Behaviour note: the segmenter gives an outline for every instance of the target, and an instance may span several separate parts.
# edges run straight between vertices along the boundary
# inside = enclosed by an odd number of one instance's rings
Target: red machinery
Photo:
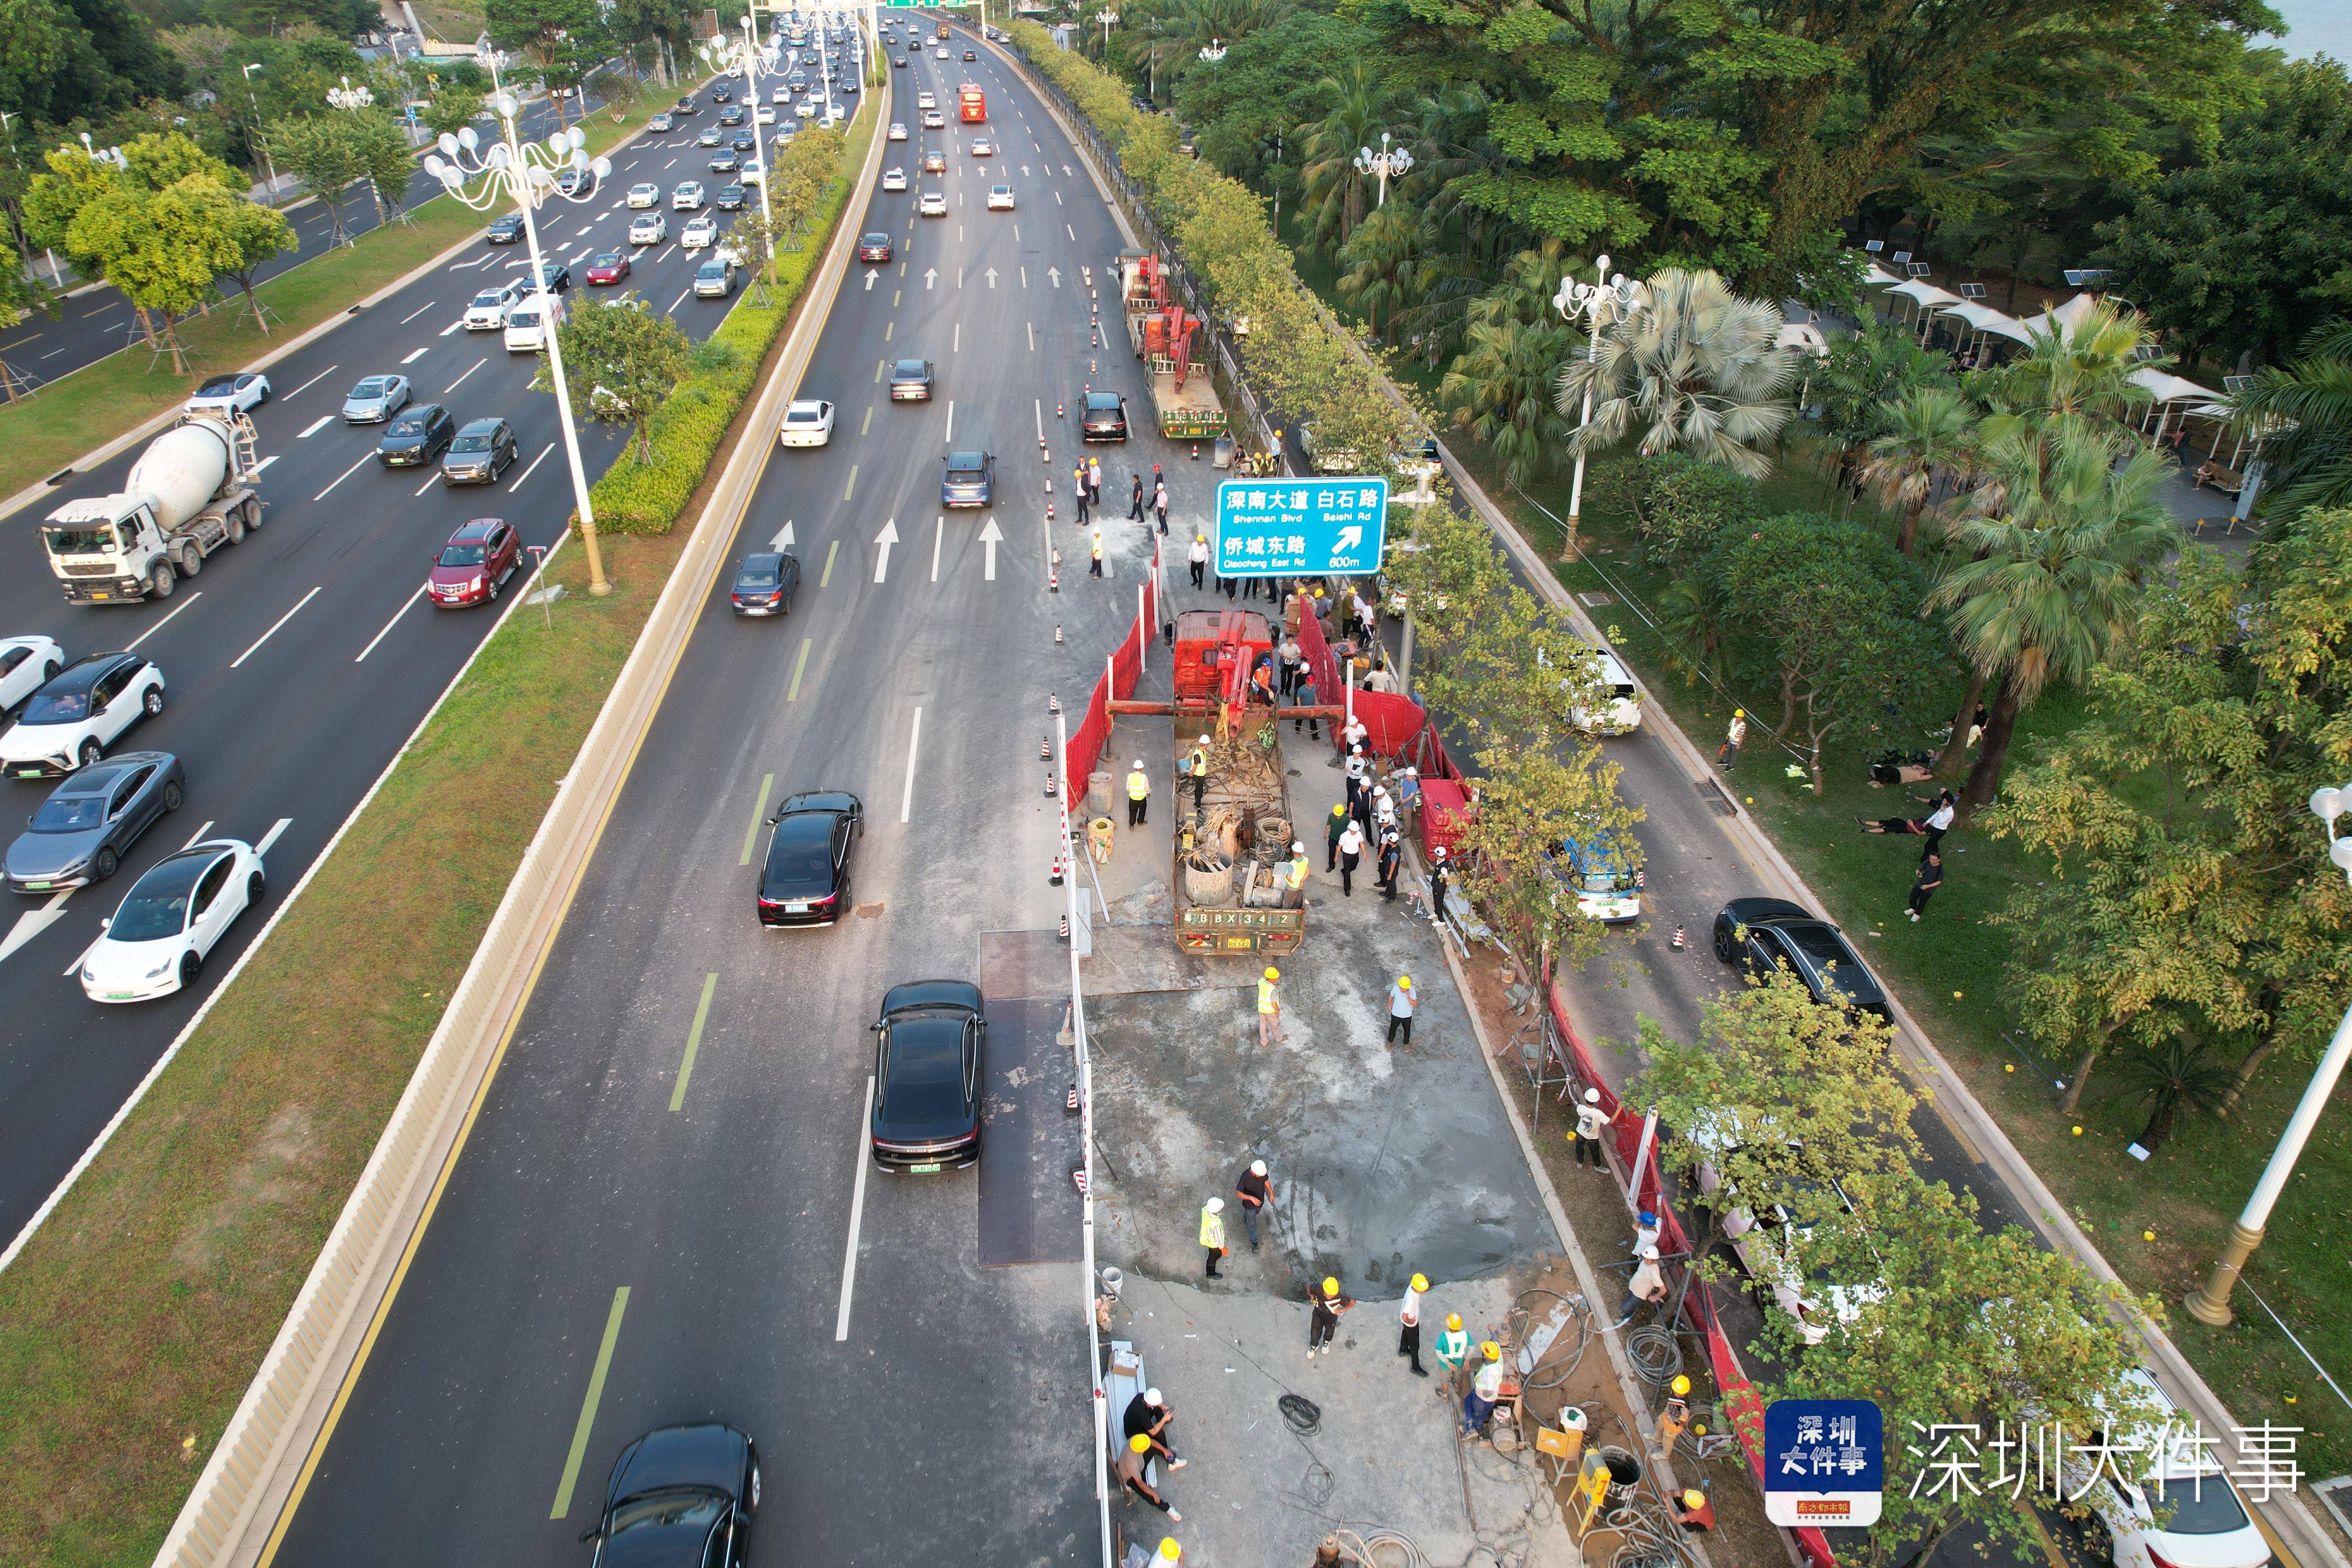
[[[1173,692],[1177,706],[1219,704],[1236,709],[1242,705],[1250,672],[1259,658],[1270,654],[1274,644],[1266,618],[1257,613],[1236,610],[1190,610],[1177,616],[1174,648]]]

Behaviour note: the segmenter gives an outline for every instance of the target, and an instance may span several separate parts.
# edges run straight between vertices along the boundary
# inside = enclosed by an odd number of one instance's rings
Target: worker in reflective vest
[[[1304,904],[1303,888],[1311,867],[1302,841],[1295,841],[1292,846],[1292,858],[1285,868],[1285,891],[1283,908],[1301,908]]]
[[[1269,965],[1264,972],[1257,989],[1257,1009],[1261,1047],[1270,1047],[1282,1037],[1279,1004],[1276,993],[1276,985],[1280,977],[1278,970]]]
[[[1205,1252],[1207,1279],[1219,1279],[1218,1262],[1227,1252],[1223,1222],[1222,1216],[1223,1203],[1222,1198],[1213,1196],[1204,1205],[1202,1212],[1198,1241]]]
[[[1148,803],[1150,787],[1142,761],[1139,759],[1134,763],[1126,782],[1129,799],[1128,823],[1130,829],[1146,825]]]

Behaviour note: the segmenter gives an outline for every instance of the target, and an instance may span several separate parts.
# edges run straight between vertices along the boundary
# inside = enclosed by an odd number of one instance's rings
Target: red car
[[[488,518],[470,521],[457,530],[433,560],[427,585],[428,597],[438,607],[456,608],[495,600],[505,582],[520,566],[520,547],[517,531],[499,519]]]
[[[631,274],[631,263],[628,255],[616,251],[598,255],[593,258],[585,274],[587,283],[591,285],[610,285],[617,283]]]
[[[891,242],[887,233],[875,232],[861,236],[856,258],[861,262],[887,263],[893,255]]]

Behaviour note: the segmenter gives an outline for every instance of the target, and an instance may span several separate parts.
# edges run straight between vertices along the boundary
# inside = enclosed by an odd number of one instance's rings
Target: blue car
[[[942,459],[946,466],[941,492],[942,506],[949,508],[992,506],[993,455],[983,451],[969,450],[950,453]]]

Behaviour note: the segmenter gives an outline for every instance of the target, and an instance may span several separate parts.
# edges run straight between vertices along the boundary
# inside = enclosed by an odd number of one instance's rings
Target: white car
[[[923,113],[922,122],[924,129],[935,131],[945,129],[943,112],[934,110]]]
[[[989,210],[1013,210],[1015,205],[1014,193],[1012,185],[1000,184],[992,186],[989,192],[986,204]]]
[[[675,127],[675,117],[667,111],[652,116],[647,122],[647,129],[656,132],[667,132]]]
[[[793,98],[790,86],[778,86],[772,90],[771,104],[781,106],[789,104]]]
[[[503,331],[503,345],[509,353],[537,353],[545,352],[548,327],[551,321],[559,326],[568,319],[568,309],[561,294],[541,293],[520,302],[509,313]]]
[[[163,712],[166,683],[158,667],[133,653],[92,654],[68,666],[28,695],[14,723],[0,738],[0,771],[14,778],[61,776],[98,762],[110,744],[142,719]]]
[[[777,120],[774,108],[762,104],[755,110],[755,119],[758,125],[767,126],[773,125]]]
[[[250,843],[221,837],[204,841],[158,861],[133,885],[85,958],[79,974],[85,992],[94,1001],[110,1004],[134,1003],[167,995],[195,983],[205,960],[237,917],[261,900],[266,886],[263,861]]]
[[[671,204],[674,210],[697,211],[703,205],[705,201],[704,188],[698,181],[686,181],[677,184],[673,193]]]
[[[270,386],[267,376],[255,373],[234,373],[214,376],[204,382],[184,406],[191,412],[203,410],[248,412],[270,396]]]
[[[658,185],[653,183],[640,183],[631,187],[627,194],[626,205],[632,209],[648,209],[656,207],[661,194]]]
[[[0,712],[15,707],[63,668],[64,662],[62,647],[45,636],[26,636],[0,640]]]
[[[885,192],[905,192],[908,188],[908,179],[902,168],[892,167],[886,170],[882,178],[881,189]]]
[[[2136,1422],[2145,1414],[2147,1425],[2137,1432],[2108,1436],[2117,1462],[2092,1470],[2091,1457],[2070,1449],[2059,1465],[2063,1495],[2089,1508],[2092,1517],[2077,1524],[2093,1552],[2124,1568],[2143,1568],[2158,1563],[2190,1568],[2256,1568],[2273,1560],[2215,1453],[2199,1445],[2190,1426],[2149,1373],[2137,1367],[2125,1374],[2126,1393],[2144,1410],[2132,1412]],[[2137,1472],[2128,1482],[2116,1478],[2125,1468]]]
[[[917,106],[919,110],[927,110],[936,109],[938,106],[935,95],[928,90],[919,93]]]
[[[943,193],[927,191],[919,195],[918,211],[920,216],[944,217],[947,214],[948,208]]]
[[[971,155],[977,157],[984,157],[992,155],[992,144],[984,138],[975,138],[970,144]]]
[[[1629,672],[1612,653],[1597,649],[1597,677],[1609,692],[1606,707],[1601,713],[1588,713],[1580,705],[1571,710],[1571,719],[1584,732],[1609,735],[1626,734],[1639,729],[1642,720],[1642,697]]]
[[[496,330],[503,328],[510,310],[530,293],[526,279],[518,278],[479,291],[468,306],[462,321],[467,331]]]
[[[795,400],[789,405],[780,426],[779,445],[789,447],[811,447],[828,446],[835,419],[835,407],[832,403],[814,400]]]
[[[668,233],[667,216],[656,210],[636,217],[632,220],[628,232],[628,242],[634,246],[654,246],[665,243]]]
[[[949,49],[943,47],[936,48],[934,58],[940,60],[947,60],[950,57]]]
[[[713,244],[718,231],[716,218],[709,215],[701,215],[692,219],[685,226],[680,234],[679,243],[682,248],[691,250],[705,248]]]

